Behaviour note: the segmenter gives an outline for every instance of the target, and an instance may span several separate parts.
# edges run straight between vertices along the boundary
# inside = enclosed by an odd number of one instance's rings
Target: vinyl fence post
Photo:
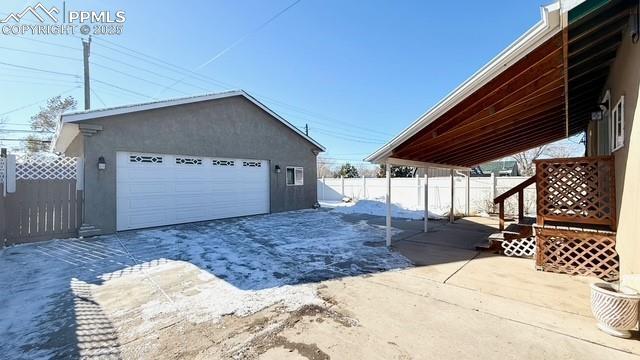
[[[454,170],[450,168],[450,174],[451,192],[450,201],[451,199],[450,210],[449,219],[450,223],[453,223],[455,219],[454,210],[454,192],[455,194]]]
[[[386,214],[386,246],[389,247],[391,246],[391,164],[387,163],[386,166],[386,185],[387,189],[386,196],[386,207],[387,205]]]
[[[421,195],[422,189],[421,182],[421,178],[418,176],[416,176],[416,200],[417,204],[416,205],[416,209],[418,209],[420,205],[420,202],[422,198]]]
[[[465,210],[465,214],[466,216],[470,216],[470,177],[471,172],[469,170],[466,175],[466,199],[465,203],[466,207]]]
[[[6,175],[5,179],[6,183],[6,193],[14,193],[16,190],[16,155],[8,154],[6,160],[6,171],[5,175]]]
[[[321,193],[322,195],[322,199],[323,201],[327,200],[325,198],[325,189],[326,185],[325,181],[325,177],[323,175],[322,180],[322,189]]]
[[[366,199],[367,198],[366,189],[366,179],[364,175],[362,177],[362,193],[361,197],[362,199]]]
[[[491,190],[490,194],[491,198],[491,202],[490,203],[494,205],[491,205],[493,211],[495,211],[495,205],[493,202],[493,201],[496,197],[497,185],[497,180],[495,174],[492,172],[490,176],[491,184],[490,183]]]

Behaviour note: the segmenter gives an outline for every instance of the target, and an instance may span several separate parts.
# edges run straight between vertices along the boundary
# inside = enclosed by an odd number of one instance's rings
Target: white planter
[[[635,329],[638,323],[640,295],[632,289],[623,287],[618,291],[612,285],[605,283],[595,283],[591,285],[591,306],[594,316],[598,321],[598,327],[603,331],[611,335],[626,338],[632,337],[629,331]]]

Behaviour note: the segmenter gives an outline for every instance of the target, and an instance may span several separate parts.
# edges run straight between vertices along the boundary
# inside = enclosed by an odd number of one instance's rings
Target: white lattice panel
[[[524,238],[506,241],[502,241],[501,244],[503,248],[503,252],[505,256],[520,257],[531,257],[535,255],[535,251],[536,247],[535,237],[531,237],[527,238]]]
[[[72,179],[76,179],[77,163],[77,158],[73,157],[38,158],[36,157],[19,157],[16,162],[16,179],[33,180],[41,180],[54,179],[59,180]]]

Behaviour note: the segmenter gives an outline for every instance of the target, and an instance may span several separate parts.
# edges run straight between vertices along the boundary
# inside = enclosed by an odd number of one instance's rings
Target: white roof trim
[[[465,81],[429,110],[423,114],[407,128],[389,142],[363,160],[381,164],[386,158],[390,157],[394,149],[441,116],[471,94],[486,84],[510,66],[528,54],[549,39],[561,31],[562,27],[561,15],[585,0],[571,0],[569,5],[564,3],[561,10],[560,1],[541,7],[541,20]]]
[[[80,122],[93,119],[148,110],[199,102],[236,96],[242,96],[247,99],[305,139],[323,151],[327,151],[324,147],[263,104],[242,90],[233,90],[224,92],[181,98],[164,100],[152,102],[135,104],[109,108],[74,112],[66,113],[61,116],[61,125],[57,135],[52,145],[55,151],[64,151],[68,145],[60,136],[65,133],[64,128],[70,125]]]

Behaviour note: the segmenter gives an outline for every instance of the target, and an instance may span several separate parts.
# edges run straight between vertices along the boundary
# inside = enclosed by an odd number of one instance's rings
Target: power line
[[[100,54],[93,54],[105,59],[146,72],[175,82],[174,84],[166,89],[171,88],[185,79],[191,77],[198,78],[202,81],[210,82],[219,87],[223,85],[233,87],[233,85],[205,76],[143,53],[108,41],[103,39],[98,40],[103,41],[171,66],[170,70],[182,74],[189,74],[176,82],[176,79],[145,69],[111,57]],[[290,108],[292,111],[306,115],[318,119],[327,119],[331,121],[323,121],[311,120],[309,122],[315,125],[322,124],[331,124],[332,127],[340,127],[346,129],[356,129],[378,135],[390,136],[390,134],[355,125],[341,125],[345,123],[318,114],[303,108],[280,101],[263,95],[259,95],[262,100]],[[165,85],[125,72],[121,71],[105,65],[92,62],[93,65],[142,81],[161,87]],[[77,61],[82,61],[79,59],[33,51],[3,47],[0,47],[4,49],[60,58]],[[167,67],[137,56],[125,53],[112,47],[100,45],[117,52],[125,55],[134,57],[161,67],[167,68]],[[81,50],[76,48],[59,44],[52,43],[45,41],[26,38],[27,39],[46,44],[76,50]],[[360,138],[361,141],[380,143],[385,143],[386,141],[375,139],[366,139]],[[203,90],[208,91],[208,90],[199,86],[185,82],[184,84],[190,86]],[[281,12],[276,17],[280,15],[300,1],[298,0]],[[154,97],[137,93],[136,94],[145,98],[156,99]],[[288,115],[300,118],[300,115],[279,111]],[[180,90],[172,89],[175,91],[187,95],[189,94]],[[136,93],[132,90],[124,90],[120,90]],[[75,76],[71,74],[63,74],[67,75]]]
[[[70,76],[72,77],[79,78],[79,76],[74,74],[68,73],[59,72],[50,70],[40,69],[27,66],[20,65],[3,62],[0,61],[0,65],[10,66],[11,67],[23,69],[40,72],[55,74],[66,76]]]
[[[36,51],[20,49],[12,48],[1,46],[0,45],[0,49],[8,50],[11,51],[24,53],[38,55],[57,58],[74,61],[82,61],[82,59],[53,54]]]
[[[158,58],[99,37],[96,37],[101,46],[117,53],[137,59],[169,70],[181,74],[190,74],[192,78],[207,83],[213,84],[225,90],[241,87],[216,79],[206,75],[200,74]],[[251,91],[252,95],[256,96],[263,102],[269,102],[288,107],[297,112],[305,113],[309,116],[319,119],[325,119],[324,123],[332,124],[332,126],[339,126],[345,122],[340,121],[314,112],[304,108],[284,102],[257,92]],[[375,133],[385,136],[391,136],[391,134],[385,133],[354,125],[349,126],[365,131]],[[105,42],[113,46],[104,45]],[[118,48],[126,50],[127,52],[117,49]]]
[[[19,84],[30,85],[39,85],[60,86],[66,86],[70,84],[78,84],[78,82],[66,81],[53,82],[53,80],[50,82],[46,82],[28,81],[16,79],[0,79],[3,83]]]
[[[26,36],[16,35],[16,37],[24,39],[30,41],[45,44],[59,47],[78,51],[83,51],[81,50],[83,49],[74,47],[61,44],[54,43],[38,39],[31,38]]]
[[[244,41],[250,36],[256,33],[262,29],[292,8],[302,0],[296,0],[291,4],[283,9],[255,28],[250,31],[246,33],[233,43],[217,53],[213,57],[196,67],[195,70],[199,70],[210,64]],[[183,78],[169,86],[162,89],[155,95],[160,95],[160,94],[178,84],[182,81],[189,77],[189,74]]]
[[[32,103],[13,109],[3,113],[0,113],[0,117],[20,110],[42,103],[44,101],[48,100],[50,98],[44,98]],[[81,86],[76,86],[72,88],[71,88],[56,95],[54,96],[60,96],[79,88]]]
[[[159,77],[167,79],[173,81],[177,81],[177,79],[165,75],[157,72],[152,71],[143,67],[138,66],[127,63],[122,61],[122,60],[107,56],[93,51],[92,56],[100,57],[113,62],[117,63],[121,65],[127,66],[137,70],[146,72]],[[46,41],[28,38],[29,37],[17,36],[28,40],[53,46],[81,51],[82,49]],[[199,89],[205,91],[210,91],[207,89],[191,83],[181,82],[185,85],[191,86]],[[42,55],[49,56],[58,56],[51,54],[44,54]],[[81,59],[74,59],[79,61]],[[105,68],[107,66],[101,65]],[[126,74],[129,76],[131,74]]]
[[[90,62],[90,64],[97,66],[101,68],[127,76],[138,80],[152,84],[158,86],[163,86],[162,84],[149,80],[118,70],[111,67],[100,64],[94,62]],[[190,94],[179,90],[172,89],[175,91],[185,95],[189,95]]]
[[[141,93],[131,90],[103,81],[99,80],[95,78],[91,78],[91,80],[104,85],[112,87],[119,90],[131,93],[135,95],[136,95],[154,100],[158,100],[157,99]]]
[[[104,107],[107,107],[106,103],[102,100],[102,99],[92,87],[90,90],[96,97]]]

